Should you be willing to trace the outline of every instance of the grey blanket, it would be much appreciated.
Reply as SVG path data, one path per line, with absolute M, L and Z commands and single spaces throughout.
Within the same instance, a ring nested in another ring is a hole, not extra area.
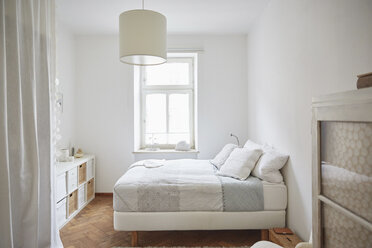
M 217 176 L 213 165 L 207 160 L 203 160 L 181 159 L 164 161 L 164 165 L 156 168 L 147 168 L 144 166 L 133 166 L 119 179 L 114 187 L 114 210 L 120 212 L 167 212 L 190 211 L 224 211 L 228 212 L 247 211 L 259 211 L 264 209 L 263 198 L 263 188 L 262 183 L 258 178 L 250 177 L 244 181 L 240 181 L 232 178 Z
M 228 212 L 249 211 L 261 211 L 264 209 L 263 192 L 263 186 L 261 180 L 255 177 L 250 176 L 244 181 L 242 181 L 228 177 L 224 177 L 218 176 L 220 179 L 222 188 L 223 206 L 223 210 Z

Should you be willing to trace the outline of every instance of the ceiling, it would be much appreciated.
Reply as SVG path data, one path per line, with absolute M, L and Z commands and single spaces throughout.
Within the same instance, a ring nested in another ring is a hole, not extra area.
M 167 17 L 168 33 L 175 34 L 236 34 L 247 33 L 250 26 L 254 20 L 265 8 L 270 0 L 145 0 L 145 9 L 150 9 L 162 13 Z M 111 34 L 118 33 L 118 21 L 120 13 L 128 10 L 141 8 L 141 0 L 56 0 L 57 14 L 57 19 L 58 25 L 66 25 L 73 33 L 80 34 Z

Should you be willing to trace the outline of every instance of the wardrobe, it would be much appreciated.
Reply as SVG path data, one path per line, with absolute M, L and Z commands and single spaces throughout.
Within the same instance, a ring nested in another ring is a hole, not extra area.
M 372 88 L 351 91 L 312 98 L 312 112 L 313 116 L 312 125 L 312 185 L 313 243 L 314 247 L 328 248 L 333 247 L 341 248 L 362 247 L 372 247 Z

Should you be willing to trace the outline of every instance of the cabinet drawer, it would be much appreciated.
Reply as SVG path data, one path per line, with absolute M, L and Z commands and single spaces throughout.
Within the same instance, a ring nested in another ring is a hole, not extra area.
M 94 160 L 92 159 L 88 161 L 87 164 L 87 169 L 86 167 L 87 175 L 87 180 L 90 180 L 94 175 Z
M 86 181 L 86 163 L 79 165 L 78 169 L 79 177 L 79 183 L 78 181 L 79 185 L 80 185 Z
M 72 169 L 67 172 L 68 186 L 68 191 L 69 193 L 76 189 L 78 184 L 76 183 L 78 183 L 77 176 L 78 168 L 73 168 L 75 169 Z
M 79 210 L 86 202 L 86 189 L 85 185 L 83 185 L 79 187 L 78 192 L 78 204 Z
M 77 210 L 78 198 L 77 200 L 78 195 L 77 194 L 77 190 L 75 190 L 75 191 L 69 194 L 68 197 L 68 214 L 69 216 Z
M 66 173 L 60 174 L 62 175 L 57 176 L 56 183 L 56 201 L 59 202 L 62 198 L 66 196 L 67 192 L 66 175 Z
M 56 211 L 57 219 L 57 223 L 58 227 L 61 227 L 65 222 L 67 218 L 67 207 L 66 202 L 67 204 L 66 198 L 64 198 L 57 203 Z
M 88 181 L 87 186 L 87 199 L 90 200 L 94 195 L 94 178 L 92 178 L 92 179 Z

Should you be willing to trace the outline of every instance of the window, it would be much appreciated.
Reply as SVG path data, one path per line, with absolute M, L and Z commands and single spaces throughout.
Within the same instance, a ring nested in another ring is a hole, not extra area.
M 142 66 L 140 69 L 141 107 L 141 148 L 145 148 L 154 146 L 165 149 L 172 149 L 179 141 L 186 140 L 193 149 L 195 145 L 194 136 L 194 99 L 195 73 L 196 55 L 192 54 L 181 54 L 168 54 L 168 59 L 165 64 L 154 66 Z

